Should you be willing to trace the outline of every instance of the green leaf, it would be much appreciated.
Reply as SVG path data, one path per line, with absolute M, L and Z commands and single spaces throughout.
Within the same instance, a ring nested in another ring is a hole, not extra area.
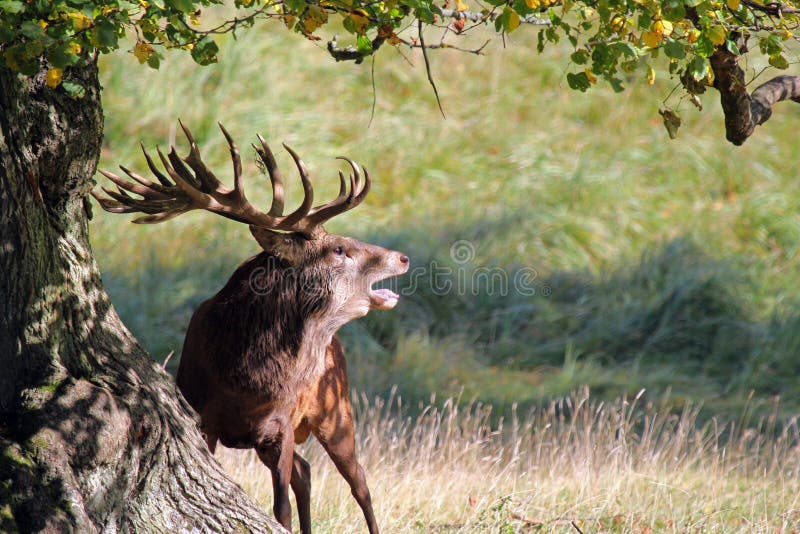
M 698 40 L 695 45 L 695 50 L 698 55 L 704 58 L 710 57 L 714 52 L 715 48 L 713 43 L 703 34 Z
M 575 90 L 580 90 L 581 92 L 585 92 L 591 87 L 591 83 L 587 76 L 585 72 L 581 72 L 577 73 L 567 73 L 567 80 L 569 87 Z
M 79 63 L 81 58 L 76 54 L 72 53 L 67 45 L 61 45 L 61 46 L 47 50 L 47 60 L 52 64 L 53 67 L 62 68 L 75 65 Z
M 667 39 L 667 40 L 663 47 L 665 54 L 669 57 L 675 59 L 682 59 L 686 56 L 686 52 L 683 44 L 672 39 Z
M 589 53 L 585 50 L 579 50 L 570 55 L 570 57 L 573 62 L 579 65 L 583 65 L 587 62 L 589 58 Z
M 627 41 L 618 41 L 612 45 L 615 54 L 629 57 L 634 59 L 638 58 L 639 54 L 637 48 L 631 43 Z
M 166 0 L 166 4 L 171 7 L 175 9 L 185 13 L 189 13 L 195 11 L 197 7 L 194 0 Z
M 769 57 L 769 64 L 776 68 L 784 70 L 789 68 L 789 64 L 787 59 L 781 54 L 774 56 Z
M 24 21 L 20 26 L 20 33 L 24 36 L 30 39 L 41 39 L 44 35 L 44 31 L 42 27 L 36 22 L 30 21 Z
M 592 70 L 596 73 L 605 72 L 616 63 L 616 55 L 610 46 L 606 43 L 600 42 L 593 48 L 592 55 L 593 66 Z
M 78 83 L 69 81 L 64 81 L 66 82 L 62 82 L 60 86 L 64 89 L 69 96 L 76 99 L 82 99 L 86 94 L 86 90 L 83 86 Z
M 21 12 L 25 9 L 25 5 L 23 2 L 16 0 L 0 0 L 0 11 L 3 11 L 7 13 L 16 14 Z
M 682 2 L 675 1 L 671 1 L 666 4 L 662 9 L 662 15 L 665 20 L 672 22 L 677 22 L 682 20 L 685 18 L 686 14 L 684 6 Z
M 112 22 L 107 19 L 98 19 L 94 31 L 97 42 L 100 47 L 115 48 L 118 40 L 117 27 Z
M 769 56 L 774 56 L 779 54 L 783 51 L 783 46 L 781 40 L 775 35 L 770 35 L 759 40 L 759 45 L 761 52 Z
M 356 42 L 357 51 L 365 53 L 369 53 L 373 51 L 372 41 L 365 35 L 358 35 Z
M 621 79 L 614 77 L 609 76 L 605 76 L 606 81 L 611 85 L 614 92 L 619 93 L 624 91 L 624 87 Z
M 160 58 L 161 60 L 160 54 L 156 52 L 157 53 L 152 53 L 148 56 L 147 61 L 148 66 L 154 69 L 159 69 L 160 65 Z
M 710 66 L 708 61 L 706 58 L 699 56 L 695 56 L 689 63 L 687 66 L 687 71 L 692 78 L 697 81 L 705 79 L 709 72 Z
M 217 61 L 218 46 L 212 39 L 206 36 L 196 43 L 195 43 L 191 51 L 191 55 L 196 62 L 201 65 L 208 65 Z
M 741 55 L 741 53 L 736 43 L 732 40 L 728 39 L 725 44 L 726 48 L 732 53 L 736 55 Z

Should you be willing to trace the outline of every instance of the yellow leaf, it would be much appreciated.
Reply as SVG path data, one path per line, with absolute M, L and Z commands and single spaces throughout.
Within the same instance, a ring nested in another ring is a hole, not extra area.
M 610 25 L 613 31 L 621 34 L 624 29 L 626 24 L 626 20 L 624 16 L 618 15 L 611 19 Z
M 63 75 L 63 70 L 59 68 L 49 68 L 46 74 L 46 84 L 52 88 L 56 88 L 61 83 Z
M 75 42 L 71 42 L 68 46 L 68 51 L 73 54 L 77 55 L 81 53 L 82 49 L 81 45 Z
M 708 38 L 713 44 L 718 46 L 724 44 L 726 40 L 727 33 L 724 27 L 720 26 L 713 26 L 707 30 L 706 34 Z
M 133 53 L 139 62 L 141 64 L 145 63 L 154 51 L 153 47 L 147 43 L 142 41 L 138 41 L 134 47 Z
M 727 5 L 729 9 L 733 11 L 737 11 L 739 7 L 740 3 L 740 0 L 727 0 Z
M 656 77 L 656 73 L 652 66 L 648 66 L 647 77 L 647 82 L 649 85 L 653 85 L 655 81 Z
M 593 73 L 589 67 L 585 68 L 585 73 L 590 83 L 594 84 L 597 82 L 597 78 Z
M 354 11 L 348 14 L 348 18 L 352 21 L 353 27 L 356 33 L 364 35 L 369 25 L 369 21 L 368 17 L 365 12 L 363 14 L 359 11 Z
M 700 33 L 698 30 L 694 29 L 687 31 L 686 35 L 688 44 L 689 43 L 693 43 L 697 41 L 699 39 Z
M 526 6 L 530 9 L 535 9 L 539 7 L 540 5 L 540 0 L 525 0 L 525 2 Z
M 76 31 L 84 30 L 90 27 L 92 23 L 91 19 L 82 13 L 72 12 L 67 15 L 72 21 L 73 26 Z
M 307 33 L 312 33 L 326 22 L 328 17 L 326 12 L 318 5 L 310 5 L 304 14 L 303 21 L 304 28 Z
M 664 20 L 662 21 L 661 22 L 662 26 L 662 30 L 661 30 L 663 37 L 667 37 L 672 34 L 673 30 L 673 24 L 669 21 Z
M 660 32 L 651 31 L 647 31 L 642 33 L 641 38 L 645 45 L 651 48 L 655 48 L 659 46 L 663 38 L 663 34 Z
M 507 28 L 507 32 L 510 33 L 519 27 L 520 23 L 520 17 L 515 11 L 511 11 L 509 15 L 508 23 Z
M 469 6 L 462 0 L 456 0 L 456 10 L 460 12 L 469 10 Z

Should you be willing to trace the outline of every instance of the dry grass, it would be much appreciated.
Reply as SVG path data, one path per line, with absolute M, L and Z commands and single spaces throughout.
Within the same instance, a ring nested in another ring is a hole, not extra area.
M 652 403 L 645 396 L 609 403 L 593 400 L 586 390 L 523 416 L 493 424 L 489 407 L 474 403 L 460 404 L 456 398 L 437 403 L 434 398 L 416 417 L 404 416 L 408 411 L 398 397 L 371 402 L 362 396 L 356 400 L 359 459 L 367 472 L 378 521 L 384 532 L 789 532 L 800 529 L 800 432 L 795 418 L 779 426 L 776 415 L 749 422 L 747 413 L 736 423 L 701 422 L 699 406 L 687 406 L 678 414 L 669 412 L 667 400 Z M 363 532 L 363 518 L 348 489 L 319 445 L 311 442 L 300 450 L 313 467 L 312 519 L 317 532 Z M 217 456 L 232 476 L 268 510 L 272 507 L 270 475 L 252 453 L 222 449 Z

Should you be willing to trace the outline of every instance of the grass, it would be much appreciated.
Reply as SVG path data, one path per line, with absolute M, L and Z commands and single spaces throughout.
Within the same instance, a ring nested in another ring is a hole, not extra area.
M 535 53 L 535 36 L 516 31 L 508 49 L 494 42 L 485 57 L 440 51 L 430 57 L 447 118 L 440 118 L 419 54 L 407 53 L 414 66 L 389 50 L 376 58 L 374 94 L 369 65 L 335 64 L 321 47 L 268 24 L 222 44 L 220 65 L 204 68 L 181 56 L 169 56 L 157 74 L 120 55 L 104 58 L 101 68 L 107 129 L 101 167 L 145 167 L 136 143 L 186 146 L 176 131 L 179 116 L 191 127 L 211 168 L 230 182 L 228 153 L 215 124 L 220 119 L 243 148 L 249 196 L 266 207 L 266 178 L 259 174 L 248 146 L 261 131 L 274 147 L 289 142 L 309 163 L 319 199 L 335 195 L 336 156 L 346 154 L 368 167 L 376 182 L 365 205 L 332 221 L 327 229 L 407 252 L 413 272 L 395 283 L 404 296 L 395 311 L 375 313 L 342 329 L 352 383 L 358 393 L 359 446 L 384 531 L 530 531 L 574 532 L 573 521 L 584 531 L 774 531 L 798 525 L 796 417 L 800 403 L 800 197 L 796 177 L 796 109 L 784 103 L 742 148 L 727 144 L 716 94 L 708 92 L 702 113 L 683 103 L 679 140 L 670 142 L 656 112 L 672 82 L 630 79 L 622 96 L 599 84 L 586 95 L 568 90 L 564 77 L 569 50 L 556 48 L 541 57 Z M 196 212 L 155 227 L 134 226 L 96 209 L 92 239 L 107 287 L 122 318 L 158 361 L 180 349 L 189 317 L 200 302 L 218 290 L 237 265 L 257 249 L 242 225 Z M 361 514 L 316 444 L 305 450 L 315 469 L 314 517 L 319 531 L 362 530 Z M 252 457 L 227 451 L 220 458 L 242 485 L 267 506 L 269 477 Z M 634 411 L 625 402 L 644 388 L 649 394 Z M 282 150 L 277 156 L 287 178 L 293 176 L 291 161 Z M 432 391 L 441 399 L 475 399 L 474 403 L 429 403 Z M 388 399 L 393 390 L 405 399 L 404 410 Z M 289 200 L 299 201 L 299 185 L 290 181 Z M 584 386 L 593 394 L 572 395 Z
M 644 394 L 607 403 L 594 400 L 584 390 L 525 414 L 493 425 L 489 407 L 452 398 L 427 404 L 416 417 L 408 417 L 398 397 L 370 402 L 363 396 L 356 400 L 359 459 L 366 470 L 379 525 L 386 532 L 772 532 L 793 531 L 800 519 L 800 483 L 794 473 L 800 464 L 796 418 L 784 427 L 777 427 L 775 414 L 759 420 L 742 419 L 725 424 L 715 420 L 704 423 L 698 420 L 699 405 L 687 405 L 678 413 L 671 411 L 668 397 L 650 402 Z M 363 517 L 348 488 L 317 443 L 301 450 L 312 466 L 312 522 L 315 529 L 325 532 L 363 532 Z M 225 450 L 217 454 L 227 471 L 267 509 L 272 505 L 269 473 L 252 452 Z

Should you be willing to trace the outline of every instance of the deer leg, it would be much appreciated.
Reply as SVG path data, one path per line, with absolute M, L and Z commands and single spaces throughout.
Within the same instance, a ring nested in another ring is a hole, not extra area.
M 343 412 L 334 414 L 321 424 L 315 433 L 315 435 L 334 463 L 337 469 L 350 486 L 352 494 L 361 508 L 365 518 L 370 534 L 378 534 L 378 529 L 372 506 L 370 494 L 363 469 L 356 459 L 355 448 L 354 429 L 349 404 Z
M 271 433 L 261 441 L 256 450 L 260 460 L 271 470 L 273 486 L 273 513 L 280 524 L 287 530 L 291 532 L 291 504 L 289 498 L 293 461 L 294 434 L 287 420 L 275 418 L 272 422 L 276 427 L 275 431 Z
M 310 508 L 311 474 L 310 467 L 307 461 L 296 452 L 294 452 L 293 459 L 293 465 L 291 477 L 291 486 L 296 498 L 300 527 L 302 534 L 311 534 Z

